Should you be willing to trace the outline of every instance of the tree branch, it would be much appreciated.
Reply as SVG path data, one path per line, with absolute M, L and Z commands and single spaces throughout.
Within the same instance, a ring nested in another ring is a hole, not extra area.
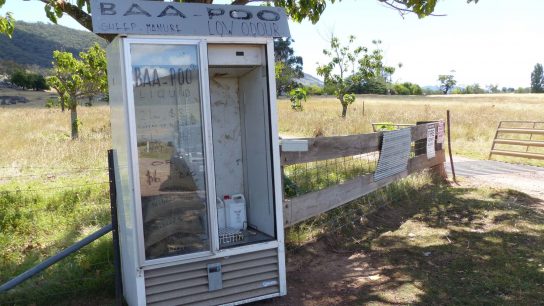
M 81 25 L 87 29 L 92 32 L 93 30 L 92 23 L 92 19 L 90 14 L 88 14 L 81 9 L 74 5 L 64 0 L 59 0 L 57 5 L 62 6 L 62 11 L 71 17 Z M 115 35 L 109 34 L 96 34 L 100 37 L 110 42 L 114 39 Z M 38 0 L 45 4 L 51 3 L 47 0 Z
M 447 16 L 444 14 L 435 14 L 431 13 L 427 14 L 423 14 L 407 7 L 406 1 L 402 0 L 377 0 L 386 6 L 396 10 L 399 12 L 402 17 L 407 14 L 412 13 L 413 13 L 421 17 L 424 16 Z M 431 10 L 434 10 L 434 6 L 433 9 Z
M 246 5 L 247 3 L 254 2 L 268 2 L 268 0 L 235 0 L 231 2 L 231 5 Z
M 91 31 L 92 31 L 92 20 L 90 15 L 86 13 L 81 9 L 74 5 L 64 0 L 59 0 L 56 5 L 62 8 L 62 11 L 70 16 L 74 19 L 81 25 Z M 45 4 L 50 4 L 50 1 L 46 0 L 39 0 Z
M 213 3 L 213 0 L 187 0 L 182 2 L 192 3 L 196 3 L 209 4 Z

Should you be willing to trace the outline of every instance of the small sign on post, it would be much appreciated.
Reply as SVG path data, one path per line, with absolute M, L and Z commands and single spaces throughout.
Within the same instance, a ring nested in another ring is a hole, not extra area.
M 443 119 L 440 119 L 438 123 L 437 136 L 437 143 L 439 144 L 443 144 L 444 142 L 444 138 L 445 124 Z
M 427 125 L 427 139 L 426 150 L 427 158 L 430 159 L 434 158 L 436 156 L 435 151 L 435 140 L 436 134 L 435 125 L 434 123 L 430 123 L 428 124 Z

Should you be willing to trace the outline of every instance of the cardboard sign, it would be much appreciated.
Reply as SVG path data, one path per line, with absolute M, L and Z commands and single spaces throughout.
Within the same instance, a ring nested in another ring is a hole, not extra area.
M 220 5 L 149 1 L 126 0 L 91 0 L 93 33 L 115 34 L 179 35 L 190 36 L 252 37 L 290 37 L 286 13 L 283 8 L 263 6 Z
M 435 142 L 436 132 L 434 123 L 431 123 L 427 124 L 427 139 L 426 150 L 427 158 L 430 159 L 435 157 Z
M 443 120 L 441 119 L 438 124 L 437 139 L 437 143 L 440 144 L 444 143 L 444 136 L 445 124 Z

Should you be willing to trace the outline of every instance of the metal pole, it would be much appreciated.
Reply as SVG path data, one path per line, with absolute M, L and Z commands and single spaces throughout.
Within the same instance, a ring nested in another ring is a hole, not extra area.
M 533 130 L 536 129 L 536 123 L 538 122 L 533 122 L 533 128 L 532 128 Z M 529 140 L 531 141 L 533 137 L 533 133 L 530 134 L 530 138 Z M 526 150 L 527 153 L 530 147 L 530 145 L 527 145 Z
M 112 226 L 112 234 L 114 262 L 115 280 L 115 300 L 117 306 L 122 306 L 122 282 L 121 265 L 120 256 L 119 237 L 118 228 L 117 205 L 117 201 L 114 160 L 114 150 L 108 150 L 108 167 L 109 175 L 110 197 L 110 203 Z
M 99 238 L 110 232 L 112 229 L 112 224 L 109 224 L 90 235 L 78 242 L 65 249 L 57 254 L 47 259 L 41 263 L 26 271 L 0 286 L 0 293 L 5 292 L 9 290 L 30 278 L 54 264 L 75 252 Z
M 497 139 L 499 132 L 500 127 L 501 129 L 502 123 L 505 121 L 500 121 L 495 134 L 488 158 L 488 160 L 490 160 L 492 156 L 493 152 L 494 149 L 496 144 L 495 142 Z
M 450 110 L 447 110 L 447 124 L 448 144 L 448 148 L 450 160 L 450 162 L 452 173 L 453 180 L 457 185 L 458 183 L 456 179 L 454 164 L 452 154 L 451 143 L 450 124 Z

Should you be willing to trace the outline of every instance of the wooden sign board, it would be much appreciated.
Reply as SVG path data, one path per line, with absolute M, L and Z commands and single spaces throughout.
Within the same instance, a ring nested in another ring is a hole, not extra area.
M 125 0 L 91 0 L 93 33 L 112 34 L 176 35 L 195 36 L 248 37 L 290 37 L 286 13 L 282 8 L 262 6 L 220 5 L 150 1 Z

